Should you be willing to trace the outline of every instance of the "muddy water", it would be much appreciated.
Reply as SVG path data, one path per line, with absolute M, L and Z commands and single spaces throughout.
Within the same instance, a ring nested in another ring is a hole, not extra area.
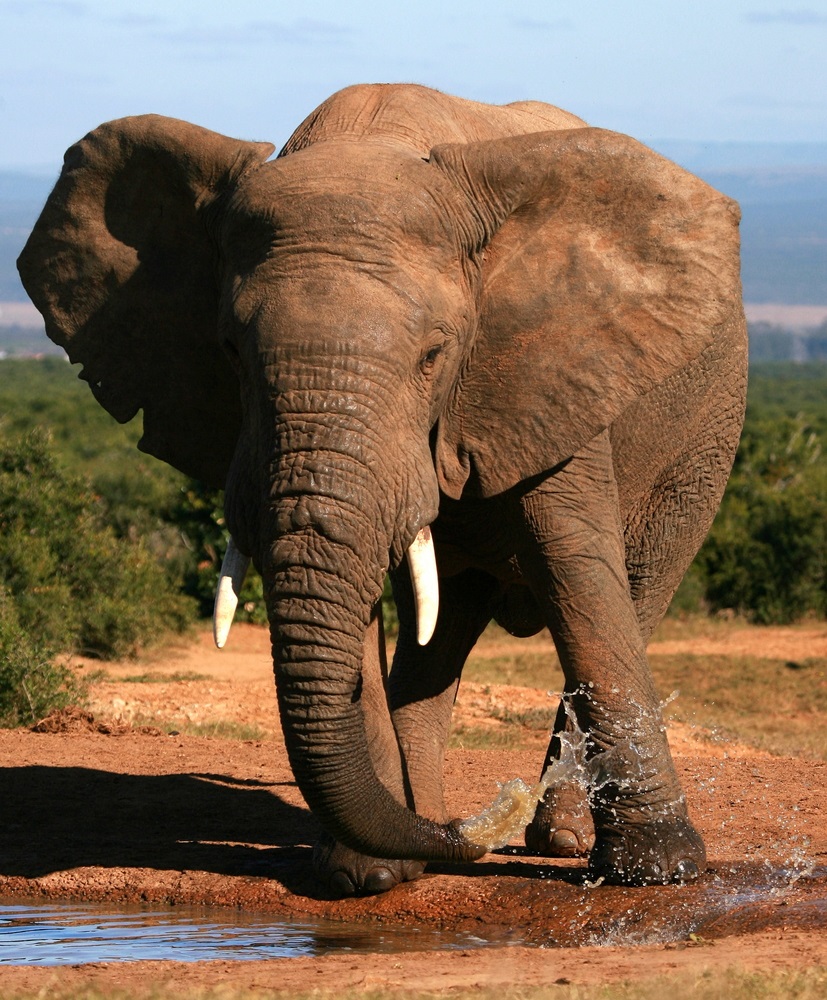
M 497 900 L 513 916 L 509 927 L 476 921 L 472 932 L 461 926 L 402 926 L 373 921 L 345 922 L 310 917 L 294 918 L 246 910 L 190 907 L 117 909 L 89 903 L 36 905 L 20 900 L 0 900 L 0 965 L 51 965 L 148 960 L 206 961 L 211 959 L 244 960 L 315 955 L 344 951 L 394 953 L 527 945 L 543 947 L 617 946 L 695 942 L 775 928 L 827 931 L 827 867 L 774 868 L 768 865 L 742 863 L 710 871 L 690 886 L 639 888 L 606 887 L 590 888 L 583 878 L 563 880 L 549 868 L 547 878 L 503 880 Z
M 249 960 L 317 955 L 335 951 L 397 953 L 407 951 L 467 949 L 506 943 L 503 939 L 485 940 L 466 933 L 445 933 L 430 929 L 351 924 L 315 918 L 288 920 L 273 915 L 212 909 L 182 907 L 166 910 L 139 908 L 111 909 L 95 904 L 59 904 L 37 905 L 0 901 L 0 965 L 68 965 L 95 962 L 117 962 L 147 960 L 203 961 L 216 959 Z
M 811 865 L 795 868 L 743 862 L 710 869 L 693 884 L 636 888 L 607 886 L 592 887 L 584 880 L 551 883 L 550 879 L 540 886 L 522 884 L 508 901 L 510 910 L 524 913 L 523 942 L 548 947 L 621 946 L 701 941 L 774 929 L 827 930 L 827 867 Z
M 599 763 L 586 760 L 586 735 L 579 727 L 570 702 L 564 699 L 563 704 L 571 725 L 571 730 L 557 733 L 560 745 L 559 758 L 551 762 L 536 784 L 529 784 L 519 777 L 500 784 L 499 793 L 491 804 L 480 813 L 464 820 L 459 830 L 470 843 L 483 846 L 489 851 L 503 848 L 522 833 L 533 817 L 537 806 L 549 789 L 570 783 L 579 784 L 586 795 L 590 787 L 596 789 Z

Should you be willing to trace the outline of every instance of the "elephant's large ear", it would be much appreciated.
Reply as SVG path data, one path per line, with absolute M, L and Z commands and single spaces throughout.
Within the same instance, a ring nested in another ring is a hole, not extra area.
M 144 409 L 144 435 L 138 447 L 207 482 L 223 486 L 241 421 L 238 382 L 218 342 L 218 261 L 209 229 L 217 223 L 218 201 L 251 169 L 274 152 L 270 144 L 238 141 L 180 121 L 149 115 L 113 121 L 100 126 L 67 151 L 61 175 L 17 263 L 24 286 L 45 319 L 48 336 L 66 349 L 71 360 L 85 365 L 82 374 L 100 403 L 122 423 Z
M 430 160 L 447 173 L 464 195 L 483 250 L 481 308 L 476 341 L 437 432 L 437 469 L 442 490 L 457 498 L 464 488 L 488 497 L 555 466 L 608 425 L 635 399 L 700 354 L 721 324 L 740 309 L 738 206 L 680 168 L 627 137 L 597 129 L 585 128 L 527 135 L 484 143 L 437 147 Z

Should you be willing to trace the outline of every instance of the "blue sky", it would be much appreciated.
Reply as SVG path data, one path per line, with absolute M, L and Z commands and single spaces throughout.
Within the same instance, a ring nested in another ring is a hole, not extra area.
M 498 103 L 529 98 L 556 103 L 598 125 L 626 132 L 652 144 L 658 140 L 827 142 L 827 0 L 431 0 L 394 6 L 385 0 L 303 0 L 302 4 L 258 0 L 0 0 L 0 168 L 58 169 L 64 148 L 102 121 L 150 111 L 192 121 L 232 136 L 283 142 L 302 118 L 335 89 L 359 81 L 412 81 L 466 97 Z

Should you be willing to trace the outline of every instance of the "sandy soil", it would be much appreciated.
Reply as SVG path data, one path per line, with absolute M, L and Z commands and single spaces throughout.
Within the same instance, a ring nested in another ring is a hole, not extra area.
M 226 650 L 218 654 L 205 631 L 192 643 L 165 650 L 138 664 L 104 664 L 110 679 L 92 685 L 92 715 L 67 717 L 43 731 L 0 731 L 0 896 L 238 907 L 282 916 L 318 915 L 375 926 L 408 925 L 463 932 L 501 941 L 504 947 L 476 950 L 359 955 L 337 952 L 315 957 L 249 962 L 99 964 L 58 970 L 0 966 L 0 992 L 88 982 L 103 988 L 164 982 L 164 995 L 218 984 L 287 991 L 388 985 L 423 991 L 498 984 L 584 983 L 645 977 L 683 968 L 794 968 L 827 962 L 827 762 L 777 757 L 708 739 L 684 726 L 669 733 L 693 816 L 707 841 L 711 870 L 693 886 L 631 889 L 585 886 L 582 864 L 533 858 L 517 845 L 468 866 L 434 866 L 424 877 L 380 897 L 345 901 L 327 900 L 314 881 L 309 858 L 317 829 L 292 779 L 280 739 L 265 631 L 237 625 Z M 534 751 L 452 750 L 448 764 L 449 794 L 454 815 L 471 815 L 492 800 L 498 781 L 537 775 L 545 737 L 539 732 Z M 652 652 L 755 653 L 792 660 L 827 655 L 827 628 L 740 629 L 653 645 Z M 494 685 L 468 685 L 457 704 L 461 722 L 479 726 L 498 705 L 526 708 L 549 703 L 546 691 Z M 160 724 L 239 723 L 257 727 L 262 739 L 218 739 L 161 733 Z M 141 684 L 123 679 L 148 672 L 169 679 Z

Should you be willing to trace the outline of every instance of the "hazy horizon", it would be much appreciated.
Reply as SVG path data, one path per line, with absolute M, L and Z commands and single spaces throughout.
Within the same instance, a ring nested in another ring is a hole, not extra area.
M 793 171 L 802 168 L 827 166 L 827 142 L 785 142 L 713 140 L 684 140 L 665 137 L 652 139 L 647 145 L 690 170 L 732 171 L 772 169 Z M 0 163 L 0 177 L 17 176 L 43 179 L 56 178 L 62 164 L 62 157 L 53 164 Z
M 297 124 L 333 91 L 357 82 L 416 82 L 467 98 L 496 103 L 532 98 L 559 105 L 602 127 L 627 133 L 647 143 L 827 143 L 827 0 L 804 0 L 804 6 L 778 0 L 698 0 L 690 5 L 665 6 L 658 0 L 512 0 L 507 6 L 493 0 L 456 0 L 451 6 L 431 0 L 405 7 L 389 7 L 378 0 L 305 0 L 299 17 L 278 4 L 239 0 L 231 8 L 218 0 L 141 0 L 0 0 L 0 135 L 0 167 L 40 170 L 60 163 L 65 148 L 103 121 L 149 111 L 191 121 L 231 136 L 284 142 Z

